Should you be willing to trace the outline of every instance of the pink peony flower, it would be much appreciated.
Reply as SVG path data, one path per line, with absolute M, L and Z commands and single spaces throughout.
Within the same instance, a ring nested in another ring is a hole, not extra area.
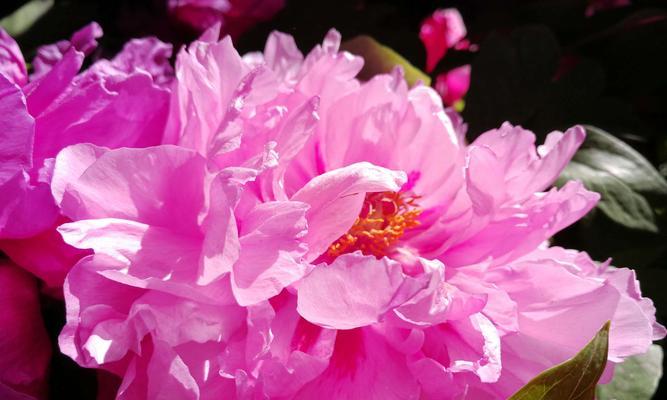
M 189 26 L 197 31 L 202 32 L 219 22 L 223 32 L 235 38 L 256 24 L 271 18 L 284 7 L 284 0 L 254 0 L 250 1 L 244 0 L 168 0 L 168 8 L 170 13 L 179 21 Z
M 0 361 L 0 398 L 10 400 L 23 400 L 44 398 L 46 393 L 46 374 L 51 352 L 51 346 L 42 322 L 36 281 L 28 274 L 16 266 L 4 260 L 0 260 L 0 303 L 3 311 L 0 315 L 0 350 L 2 354 Z
M 68 269 L 83 254 L 64 244 L 54 229 L 60 222 L 59 213 L 50 193 L 49 183 L 53 159 L 60 150 L 69 145 L 82 142 L 112 147 L 132 146 L 139 147 L 160 143 L 165 120 L 168 98 L 166 86 L 171 78 L 171 68 L 168 63 L 171 50 L 169 46 L 152 38 L 133 40 L 112 60 L 99 60 L 86 70 L 78 73 L 84 59 L 96 46 L 95 39 L 102 34 L 100 27 L 93 22 L 73 35 L 71 41 L 63 41 L 39 48 L 33 64 L 35 72 L 28 78 L 23 60 L 17 45 L 3 30 L 0 34 L 3 52 L 0 52 L 0 107 L 4 116 L 13 116 L 0 121 L 2 125 L 3 144 L 0 162 L 2 194 L 0 198 L 3 211 L 0 221 L 0 248 L 15 261 L 54 287 L 60 286 Z
M 123 377 L 118 397 L 124 399 L 169 396 L 183 398 L 274 398 L 455 399 L 466 393 L 476 399 L 506 397 L 541 370 L 574 354 L 606 320 L 612 320 L 610 363 L 645 351 L 652 341 L 665 335 L 656 321 L 650 300 L 642 298 L 631 271 L 598 266 L 579 253 L 543 246 L 553 234 L 580 219 L 600 198 L 575 181 L 557 189 L 551 186 L 585 137 L 581 126 L 549 134 L 544 144 L 536 148 L 533 133 L 509 124 L 485 133 L 468 146 L 463 139 L 464 125 L 449 118 L 436 91 L 420 85 L 409 89 L 400 71 L 358 82 L 361 59 L 339 50 L 340 35 L 333 31 L 304 58 L 289 35 L 272 33 L 263 52 L 239 56 L 228 37 L 220 41 L 214 28 L 179 54 L 164 145 L 145 149 L 109 149 L 79 144 L 62 150 L 56 158 L 50 189 L 63 215 L 72 221 L 58 228 L 67 244 L 94 251 L 71 270 L 64 285 L 69 318 L 59 340 L 62 351 L 84 366 L 104 368 Z
M 438 9 L 422 23 L 420 30 L 419 36 L 426 50 L 427 59 L 426 64 L 426 71 L 430 73 L 434 70 L 439 61 L 444 57 L 448 49 L 454 47 L 465 38 L 467 31 L 461 15 L 457 9 L 450 8 L 448 9 Z

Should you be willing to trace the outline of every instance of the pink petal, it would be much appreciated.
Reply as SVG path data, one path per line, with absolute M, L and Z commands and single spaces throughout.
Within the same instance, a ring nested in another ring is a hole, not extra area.
M 464 65 L 438 75 L 434 86 L 435 90 L 439 93 L 442 98 L 444 103 L 448 106 L 453 106 L 458 101 L 462 99 L 466 94 L 470 86 L 471 69 L 470 65 Z
M 453 391 L 452 396 L 465 391 L 465 382 L 476 383 L 489 383 L 497 381 L 501 375 L 501 342 L 497 331 L 492 323 L 481 314 L 472 314 L 469 318 L 433 327 L 425 332 L 426 338 L 422 349 L 423 355 L 414 359 L 410 364 L 410 368 L 419 380 L 426 393 L 433 393 L 445 382 L 449 382 L 449 386 L 460 386 Z M 469 373 L 476 374 L 471 380 Z
M 46 73 L 38 79 L 33 79 L 24 89 L 27 99 L 28 109 L 31 115 L 37 117 L 53 103 L 65 90 L 71 83 L 83 63 L 84 54 L 71 47 L 54 66 Z
M 5 76 L 0 74 L 0 113 L 4 116 L 0 122 L 0 141 L 2 145 L 0 149 L 0 187 L 19 173 L 32 167 L 32 158 L 34 127 L 34 120 L 27 112 L 25 98 L 19 87 Z
M 197 283 L 203 285 L 209 284 L 225 274 L 231 271 L 234 264 L 238 259 L 240 254 L 240 245 L 238 235 L 238 228 L 233 213 L 233 208 L 237 203 L 238 194 L 233 192 L 240 190 L 242 183 L 237 185 L 233 180 L 237 177 L 233 173 L 226 177 L 221 173 L 216 177 L 211 185 L 208 213 L 202 223 L 202 229 L 204 234 L 201 253 L 199 259 L 200 274 L 199 272 Z
M 262 392 L 268 397 L 292 397 L 303 385 L 319 376 L 328 367 L 336 336 L 336 331 L 324 329 L 301 318 L 296 311 L 296 296 L 286 292 L 271 300 L 271 306 L 265 307 L 262 312 L 250 311 L 253 318 L 251 327 L 253 335 L 248 337 L 248 343 L 257 342 L 254 338 L 261 332 L 262 353 L 256 350 L 260 347 L 250 347 L 246 350 L 247 358 L 252 361 L 248 364 L 249 367 L 260 361 L 260 368 L 257 378 L 261 382 Z M 260 315 L 265 319 L 258 325 L 257 320 Z
M 177 55 L 176 70 L 177 82 L 173 90 L 169 120 L 164 141 L 194 149 L 205 155 L 208 154 L 209 145 L 224 125 L 226 112 L 235 112 L 231 102 L 241 81 L 250 71 L 234 48 L 230 38 L 226 38 L 221 41 L 211 43 L 196 41 Z
M 427 287 L 395 309 L 394 313 L 403 321 L 422 327 L 439 324 L 449 320 L 463 319 L 482 310 L 486 302 L 486 295 L 473 295 L 464 292 L 455 286 L 445 281 L 444 266 L 438 261 L 419 260 L 424 266 L 424 273 L 430 274 L 430 281 Z
M 260 302 L 276 295 L 285 287 L 300 279 L 306 271 L 306 265 L 300 261 L 308 249 L 299 241 L 306 233 L 306 220 L 305 216 L 308 206 L 298 202 L 270 202 L 257 205 L 243 220 L 240 234 L 241 252 L 239 259 L 233 268 L 232 285 L 235 297 L 240 305 L 244 306 Z
M 160 142 L 166 118 L 168 99 L 168 92 L 155 86 L 152 79 L 147 73 L 140 71 L 130 75 L 93 76 L 91 71 L 89 75 L 82 75 L 76 85 L 67 88 L 67 95 L 51 100 L 48 110 L 38 113 L 35 137 L 35 151 L 36 165 L 41 160 L 55 156 L 64 147 L 78 143 L 90 143 L 111 148 L 122 147 L 141 147 L 154 145 Z M 48 74 L 43 85 L 51 85 L 52 81 Z M 32 97 L 28 97 L 28 105 L 31 106 Z
M 196 285 L 199 275 L 197 267 L 201 246 L 200 239 L 162 228 L 131 221 L 114 219 L 98 219 L 94 220 L 84 220 L 62 225 L 59 230 L 66 242 L 78 248 L 92 248 L 99 257 L 95 259 L 101 263 L 95 267 L 107 278 L 129 285 L 161 291 L 204 302 L 228 302 L 229 298 L 224 292 L 228 284 L 222 280 L 218 280 L 210 285 Z
M 86 163 L 92 157 L 101 153 L 95 150 L 80 149 L 80 145 L 58 155 L 53 175 L 58 178 L 58 190 L 64 190 L 60 204 L 63 214 L 74 220 L 96 218 L 117 218 L 131 220 L 157 226 L 179 228 L 183 234 L 198 232 L 198 215 L 204 206 L 205 191 L 203 186 L 206 169 L 205 160 L 192 151 L 171 146 L 162 146 L 143 149 L 120 149 L 103 153 L 99 157 L 80 177 L 68 173 L 81 170 L 82 156 Z
M 301 67 L 304 57 L 297 47 L 293 37 L 284 33 L 273 31 L 268 38 L 264 50 L 263 58 L 268 67 L 285 81 L 291 82 L 296 79 Z
M 155 83 L 164 87 L 172 81 L 174 73 L 173 69 L 170 64 L 170 60 L 172 53 L 172 46 L 154 37 L 145 37 L 147 38 L 132 39 L 125 44 L 120 52 L 111 60 L 100 60 L 93 64 L 89 69 L 90 73 L 98 75 L 120 75 L 118 74 L 130 75 L 140 70 L 149 74 Z
M 518 261 L 502 267 L 495 267 L 487 273 L 488 280 L 508 294 L 517 305 L 520 331 L 503 337 L 503 374 L 494 389 L 501 396 L 509 395 L 539 372 L 576 354 L 607 320 L 611 320 L 609 361 L 620 361 L 629 355 L 645 351 L 654 339 L 664 337 L 664 329 L 654 321 L 651 308 L 642 309 L 647 303 L 635 290 L 636 281 L 629 270 L 598 268 L 585 254 L 554 248 L 537 250 Z M 541 355 L 530 359 L 524 357 L 528 353 Z
M 207 349 L 198 347 L 197 344 L 228 341 L 241 326 L 245 311 L 238 306 L 201 303 L 164 293 L 137 288 L 109 280 L 100 273 L 104 264 L 112 261 L 103 255 L 84 258 L 69 274 L 65 287 L 65 297 L 68 307 L 67 323 L 60 336 L 61 350 L 84 366 L 94 367 L 119 361 L 133 353 L 142 356 L 150 357 L 145 351 L 143 338 L 146 334 L 175 350 L 183 346 L 193 346 L 190 350 L 198 352 Z
M 535 194 L 519 207 L 515 205 L 498 210 L 490 223 L 484 227 L 470 238 L 448 249 L 440 258 L 446 265 L 459 266 L 480 262 L 490 257 L 496 259 L 495 263 L 500 263 L 504 260 L 515 258 L 528 253 L 557 232 L 573 223 L 593 208 L 599 199 L 599 195 L 586 190 L 580 182 L 571 181 L 559 190 L 555 188 L 548 192 Z
M 42 183 L 31 184 L 28 172 L 33 167 L 32 153 L 33 149 L 34 121 L 26 109 L 26 102 L 21 90 L 4 76 L 0 74 L 0 114 L 7 116 L 0 121 L 0 176 L 0 232 L 0 238 L 26 238 L 42 231 L 54 223 L 57 216 L 57 210 L 51 198 L 48 186 Z
M 37 49 L 37 53 L 32 63 L 34 71 L 31 76 L 31 80 L 38 80 L 48 73 L 57 64 L 62 60 L 66 53 L 73 49 L 85 55 L 90 54 L 97 46 L 97 39 L 103 35 L 101 27 L 97 23 L 92 22 L 74 33 L 69 41 L 64 40 L 50 45 L 41 46 Z
M 365 328 L 337 332 L 334 353 L 331 358 L 329 366 L 321 376 L 307 384 L 294 398 L 303 400 L 315 398 L 326 399 L 360 399 L 379 400 L 420 399 L 420 390 L 416 380 L 410 373 L 406 364 L 405 356 L 391 347 L 381 335 L 377 333 L 371 328 Z
M 302 317 L 311 322 L 328 328 L 351 329 L 372 324 L 381 320 L 385 313 L 400 305 L 413 296 L 428 283 L 423 279 L 416 279 L 404 276 L 400 264 L 386 258 L 378 260 L 373 257 L 365 256 L 358 253 L 353 253 L 340 256 L 330 266 L 320 265 L 299 283 L 297 310 Z
M 553 132 L 548 135 L 544 145 L 536 149 L 534 145 L 535 138 L 532 132 L 505 123 L 500 129 L 489 131 L 478 137 L 470 148 L 474 149 L 478 146 L 485 146 L 496 155 L 495 168 L 503 172 L 507 193 L 507 199 L 520 200 L 538 191 L 544 190 L 556 180 L 562 170 L 572 157 L 585 138 L 585 130 L 580 126 L 572 127 L 564 133 L 558 132 Z M 488 181 L 487 188 L 496 184 Z
M 67 147 L 60 151 L 56 159 L 56 162 L 51 180 L 51 189 L 54 200 L 58 204 L 62 203 L 64 194 L 69 188 L 68 186 L 70 182 L 76 182 L 91 165 L 99 158 L 108 151 L 108 149 L 88 144 L 79 144 Z
M 28 80 L 26 65 L 21 51 L 16 42 L 4 29 L 0 28 L 0 74 L 4 75 L 9 80 L 18 86 L 22 86 L 26 84 Z

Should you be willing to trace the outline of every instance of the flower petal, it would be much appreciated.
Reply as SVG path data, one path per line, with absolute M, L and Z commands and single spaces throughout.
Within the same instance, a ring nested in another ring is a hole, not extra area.
M 19 86 L 22 86 L 26 84 L 28 80 L 27 71 L 23 55 L 17 43 L 5 30 L 0 27 L 0 73 L 13 83 Z
M 331 264 L 318 266 L 300 282 L 298 290 L 298 302 L 297 309 L 301 316 L 311 322 L 328 328 L 343 329 L 351 329 L 369 325 L 380 321 L 385 313 L 405 302 L 428 284 L 427 279 L 417 279 L 405 276 L 402 271 L 401 265 L 387 258 L 377 259 L 371 256 L 364 256 L 358 253 L 353 253 L 340 256 Z
M 206 173 L 205 160 L 192 151 L 172 146 L 161 146 L 143 149 L 130 149 L 124 148 L 102 153 L 96 150 L 76 148 L 58 155 L 53 175 L 58 178 L 55 194 L 60 197 L 58 192 L 63 191 L 60 206 L 64 215 L 74 220 L 97 218 L 115 218 L 131 220 L 154 226 L 168 227 L 178 229 L 185 234 L 199 232 L 198 217 L 205 205 L 204 177 Z M 99 157 L 80 177 L 73 173 L 80 170 L 93 156 Z
M 305 215 L 308 208 L 307 204 L 296 202 L 269 202 L 258 205 L 243 219 L 242 230 L 240 234 L 241 252 L 239 259 L 233 268 L 232 285 L 235 297 L 240 305 L 245 306 L 265 300 L 278 294 L 285 287 L 300 279 L 306 271 L 306 265 L 300 261 L 307 249 L 304 244 L 299 242 L 306 232 L 306 220 Z

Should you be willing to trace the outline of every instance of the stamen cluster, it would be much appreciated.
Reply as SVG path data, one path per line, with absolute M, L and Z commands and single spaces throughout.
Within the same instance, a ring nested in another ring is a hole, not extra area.
M 367 194 L 358 218 L 348 232 L 335 241 L 328 249 L 327 254 L 330 258 L 335 258 L 342 254 L 349 253 L 359 250 L 365 255 L 372 255 L 378 258 L 384 257 L 407 231 L 420 225 L 418 218 L 422 211 L 416 203 L 419 197 L 405 192 L 381 192 Z

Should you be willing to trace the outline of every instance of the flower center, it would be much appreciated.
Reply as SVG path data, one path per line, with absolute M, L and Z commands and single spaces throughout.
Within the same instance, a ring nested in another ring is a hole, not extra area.
M 360 213 L 354 224 L 349 231 L 334 242 L 327 250 L 327 255 L 333 259 L 343 254 L 359 250 L 366 255 L 372 255 L 378 258 L 385 256 L 395 243 L 410 229 L 420 225 L 418 218 L 422 211 L 416 203 L 419 197 L 405 192 L 381 192 L 367 194 Z

